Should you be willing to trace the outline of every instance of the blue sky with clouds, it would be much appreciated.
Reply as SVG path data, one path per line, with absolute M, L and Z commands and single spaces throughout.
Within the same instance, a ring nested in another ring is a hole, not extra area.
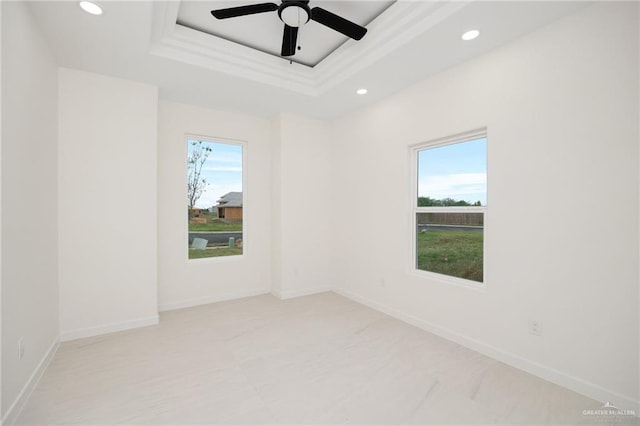
M 196 207 L 207 208 L 216 205 L 219 198 L 229 192 L 242 192 L 242 146 L 240 145 L 205 141 L 204 143 L 208 146 L 213 149 L 204 165 L 202 169 L 202 175 L 207 181 L 207 186 L 201 197 L 196 203 Z M 188 139 L 188 155 L 190 155 L 193 149 L 192 143 L 194 139 Z
M 418 155 L 418 196 L 428 196 L 435 199 L 452 198 L 456 200 L 463 200 L 473 203 L 479 200 L 485 207 L 487 203 L 486 188 L 487 165 L 486 160 L 486 138 L 480 138 L 468 142 L 458 143 L 420 151 Z
M 473 203 L 479 200 L 483 205 L 487 205 L 486 190 L 486 137 L 472 141 L 444 146 L 420 151 L 418 155 L 418 195 L 440 199 L 449 197 L 458 200 L 464 200 Z M 196 204 L 197 207 L 208 208 L 216 204 L 219 198 L 229 192 L 242 192 L 242 145 L 212 142 L 204 142 L 213 149 L 203 167 L 202 172 L 208 183 L 207 188 Z M 191 143 L 194 139 L 188 139 L 188 156 L 192 151 L 193 147 Z

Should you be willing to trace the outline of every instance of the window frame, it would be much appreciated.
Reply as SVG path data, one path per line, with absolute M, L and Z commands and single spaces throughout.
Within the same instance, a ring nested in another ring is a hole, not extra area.
M 410 232 L 411 254 L 409 269 L 410 273 L 419 277 L 435 281 L 481 291 L 486 290 L 487 285 L 486 262 L 486 244 L 489 191 L 488 155 L 489 149 L 487 128 L 480 128 L 474 130 L 428 141 L 410 146 L 410 168 L 411 172 L 410 199 L 411 228 Z M 487 179 L 486 189 L 487 201 L 485 206 L 418 207 L 419 188 L 418 179 L 419 153 L 427 149 L 432 149 L 476 140 L 482 138 L 486 139 L 487 143 L 486 149 Z M 482 213 L 484 217 L 483 224 L 483 278 L 482 282 L 452 276 L 435 272 L 418 269 L 417 248 L 417 217 L 418 213 Z
M 188 182 L 188 167 L 186 159 L 187 157 L 189 140 L 202 140 L 206 142 L 232 145 L 236 145 L 242 147 L 242 201 L 243 205 L 242 218 L 242 254 L 225 256 L 199 258 L 193 259 L 189 259 L 189 220 L 188 211 L 183 212 L 182 226 L 183 234 L 186 239 L 186 249 L 184 252 L 184 258 L 187 263 L 218 262 L 238 261 L 244 259 L 246 255 L 250 245 L 246 243 L 245 238 L 247 234 L 247 199 L 248 199 L 246 186 L 248 174 L 247 169 L 247 157 L 248 145 L 247 141 L 192 133 L 185 133 L 183 139 L 183 146 L 185 150 L 183 170 L 184 181 L 183 188 L 187 188 Z

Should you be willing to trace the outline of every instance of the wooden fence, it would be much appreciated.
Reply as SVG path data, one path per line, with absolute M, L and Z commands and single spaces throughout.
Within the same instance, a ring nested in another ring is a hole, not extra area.
M 484 226 L 484 213 L 417 213 L 417 225 L 425 225 L 429 224 L 434 225 L 454 225 L 477 226 Z

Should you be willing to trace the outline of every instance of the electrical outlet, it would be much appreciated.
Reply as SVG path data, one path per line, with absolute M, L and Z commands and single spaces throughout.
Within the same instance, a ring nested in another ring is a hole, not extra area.
M 20 337 L 18 341 L 18 359 L 21 360 L 24 356 L 24 346 L 23 337 Z
M 530 334 L 538 336 L 542 335 L 541 334 L 541 322 L 538 320 L 530 320 L 529 323 L 529 330 Z

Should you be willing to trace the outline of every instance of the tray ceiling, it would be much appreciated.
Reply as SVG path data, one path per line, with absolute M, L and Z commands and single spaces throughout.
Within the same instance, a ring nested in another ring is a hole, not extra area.
M 218 1 L 214 2 L 188 1 L 180 2 L 176 24 L 279 57 L 282 43 L 283 24 L 276 11 L 221 20 L 215 19 L 209 12 L 213 9 L 221 9 L 259 3 L 264 0 L 245 0 L 241 1 Z M 298 34 L 298 44 L 300 48 L 295 55 L 286 59 L 311 67 L 316 66 L 350 38 L 313 21 L 309 22 L 300 28 Z M 365 27 L 384 12 L 396 0 L 374 1 L 363 0 L 351 1 L 333 1 L 313 0 L 308 4 L 311 8 L 320 7 Z

